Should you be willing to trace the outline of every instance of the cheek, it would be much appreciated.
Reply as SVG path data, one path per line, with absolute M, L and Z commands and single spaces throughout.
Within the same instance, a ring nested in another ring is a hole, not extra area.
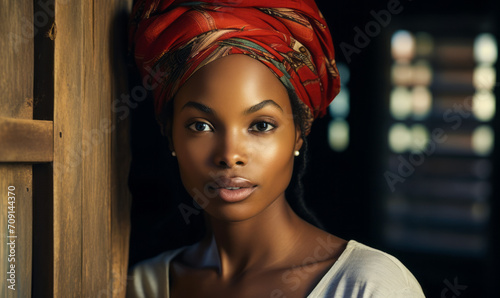
M 175 148 L 181 151 L 179 152 L 180 156 L 180 162 L 189 163 L 194 163 L 198 164 L 206 160 L 213 148 L 214 142 L 208 138 L 191 138 L 178 143 L 180 145 Z
M 283 146 L 283 143 L 278 143 L 272 142 L 274 143 L 269 143 L 264 146 L 262 146 L 259 153 L 257 153 L 255 157 L 259 159 L 261 164 L 268 165 L 266 168 L 269 168 L 279 170 L 281 169 L 290 163 L 290 155 L 288 146 Z
M 175 149 L 180 151 L 177 154 L 177 158 L 182 181 L 186 186 L 190 185 L 191 187 L 205 175 L 206 175 L 208 158 L 211 150 L 209 144 L 205 143 L 207 142 L 202 143 L 190 140 L 186 142 L 178 142 L 179 146 Z
M 176 158 L 178 163 L 181 180 L 188 192 L 194 187 L 199 188 L 200 186 L 195 184 L 198 181 L 204 181 L 200 177 L 204 171 L 204 168 L 206 164 L 207 156 L 208 152 L 210 152 L 208 145 L 202 138 L 192 138 L 181 130 L 185 128 L 175 125 L 174 125 L 172 133 L 172 139 L 174 148 L 177 154 Z M 203 151 L 199 149 L 203 147 Z
M 263 168 L 262 174 L 266 181 L 270 181 L 277 186 L 282 185 L 286 187 L 290 181 L 293 170 L 294 156 L 293 157 L 294 136 L 290 134 L 284 134 L 282 137 L 275 139 L 271 142 L 269 142 L 262 147 L 260 154 L 255 155 L 259 160 L 258 164 Z

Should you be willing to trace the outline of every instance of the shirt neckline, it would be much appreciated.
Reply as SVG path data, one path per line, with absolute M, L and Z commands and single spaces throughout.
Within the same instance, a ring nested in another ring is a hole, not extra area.
M 348 257 L 352 251 L 354 247 L 358 244 L 355 240 L 349 240 L 344 250 L 339 257 L 333 264 L 330 268 L 323 276 L 306 298 L 319 297 L 320 292 L 329 284 L 332 277 L 339 269 Z
M 357 243 L 355 240 L 348 240 L 346 247 L 337 260 L 333 264 L 329 269 L 323 276 L 313 289 L 308 295 L 307 298 L 317 297 L 321 290 L 328 284 L 331 277 L 333 275 L 337 272 L 339 267 L 345 262 L 345 260 L 351 252 L 353 248 Z M 166 261 L 166 290 L 167 298 L 171 297 L 170 296 L 170 278 L 169 274 L 170 266 L 170 262 L 178 255 L 189 246 L 184 246 L 173 251 L 169 256 Z

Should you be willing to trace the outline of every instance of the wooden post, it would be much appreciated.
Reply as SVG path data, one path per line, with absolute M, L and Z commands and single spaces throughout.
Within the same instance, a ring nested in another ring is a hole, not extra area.
M 11 163 L 0 163 L 0 237 L 1 241 L 0 250 L 0 297 L 31 297 L 32 217 L 32 186 L 31 182 L 32 170 L 31 164 Z M 0 116 L 15 122 L 21 119 L 32 119 L 33 111 L 33 31 L 29 24 L 33 24 L 33 6 L 31 1 L 18 1 L 0 0 L 0 48 L 2 52 L 0 56 L 0 93 Z M 8 281 L 11 270 L 15 271 L 14 290 L 7 288 L 12 284 Z M 0 146 L 7 146 L 10 144 L 4 144 L 0 140 Z M 10 217 L 8 211 L 13 211 Z M 8 245 L 12 240 L 14 245 Z
M 120 119 L 113 111 L 113 103 L 128 93 L 125 74 L 127 16 L 133 0 L 103 0 L 81 1 L 55 0 L 35 1 L 21 0 L 17 1 L 0 0 L 0 47 L 2 51 L 0 58 L 0 90 L 2 94 L 0 105 L 0 232 L 3 243 L 0 247 L 0 297 L 94 297 L 125 297 L 128 254 L 130 196 L 127 186 L 128 169 L 130 162 L 128 134 L 128 118 Z M 8 289 L 11 265 L 15 265 L 14 290 Z
M 112 66 L 114 51 L 111 43 L 114 23 L 117 15 L 130 8 L 131 4 L 128 0 L 96 0 L 78 2 L 56 1 L 55 9 L 56 13 L 57 34 L 55 38 L 54 73 L 54 297 L 124 297 L 128 247 L 128 208 L 130 200 L 124 179 L 124 172 L 128 173 L 128 160 L 116 162 L 117 156 L 129 156 L 116 151 L 120 148 L 128 148 L 128 140 L 116 136 L 125 136 L 121 132 L 126 122 L 119 123 L 111 105 L 119 97 L 114 79 L 124 73 L 115 73 Z

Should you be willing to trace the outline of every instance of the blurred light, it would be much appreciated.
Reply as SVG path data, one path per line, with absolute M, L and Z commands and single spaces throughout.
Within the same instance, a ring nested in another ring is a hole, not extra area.
M 488 155 L 492 151 L 494 143 L 494 133 L 490 126 L 483 125 L 476 128 L 473 133 L 472 138 L 472 148 L 474 152 L 478 155 L 483 155 L 481 156 Z
M 396 123 L 390 128 L 389 133 L 389 146 L 391 150 L 397 153 L 401 153 L 406 151 L 410 147 L 412 140 L 412 136 L 410 131 L 405 125 L 400 123 Z
M 339 72 L 339 74 L 341 78 L 341 83 L 342 85 L 346 85 L 349 83 L 350 79 L 350 71 L 348 67 L 345 63 L 339 62 L 337 64 L 337 68 Z
M 412 34 L 405 30 L 398 30 L 393 34 L 391 42 L 391 50 L 394 60 L 403 61 L 410 61 L 414 57 L 415 51 L 415 40 Z
M 416 124 L 412 126 L 411 133 L 412 142 L 411 143 L 411 147 L 413 152 L 420 152 L 424 150 L 428 143 L 429 139 L 429 133 L 426 127 L 420 124 Z
M 413 88 L 412 97 L 413 98 L 412 103 L 414 117 L 418 119 L 422 119 L 426 117 L 430 112 L 432 104 L 432 95 L 428 88 L 423 86 L 418 86 Z
M 334 118 L 338 117 L 345 118 L 348 116 L 350 109 L 350 93 L 348 88 L 342 88 L 340 92 L 330 104 L 329 107 L 330 115 Z
M 390 97 L 390 107 L 391 113 L 394 118 L 399 120 L 403 120 L 407 118 L 410 114 L 412 110 L 412 96 L 410 92 L 407 88 L 403 87 L 397 87 L 392 90 Z
M 474 115 L 478 120 L 483 121 L 490 121 L 494 117 L 496 110 L 496 99 L 494 94 L 490 91 L 482 89 L 476 92 L 473 98 L 473 111 Z
M 344 151 L 347 147 L 349 143 L 349 125 L 345 120 L 332 120 L 329 125 L 329 130 L 328 137 L 330 148 L 335 151 Z
M 486 33 L 478 35 L 474 42 L 474 57 L 476 62 L 480 63 L 493 64 L 497 61 L 498 55 L 498 50 L 496 38 L 492 34 Z
M 392 83 L 395 85 L 411 85 L 413 82 L 413 68 L 410 64 L 406 63 L 394 63 L 391 70 L 391 75 Z
M 473 84 L 476 89 L 486 89 L 490 90 L 495 86 L 496 76 L 496 71 L 492 66 L 484 65 L 479 65 L 474 69 L 473 78 Z
M 431 84 L 432 78 L 432 70 L 428 62 L 424 60 L 420 60 L 415 63 L 413 70 L 413 83 L 416 85 L 423 85 L 427 86 Z
M 434 47 L 432 36 L 430 34 L 423 32 L 419 32 L 415 34 L 416 44 L 416 55 L 419 56 L 429 56 L 432 54 Z
M 489 218 L 490 212 L 490 206 L 484 203 L 474 203 L 473 205 L 472 203 L 471 212 L 472 216 L 476 221 L 480 221 L 480 222 L 484 221 Z

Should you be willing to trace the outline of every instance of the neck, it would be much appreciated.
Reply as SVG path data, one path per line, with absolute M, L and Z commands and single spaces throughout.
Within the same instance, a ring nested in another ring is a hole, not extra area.
M 207 263 L 218 267 L 220 277 L 230 279 L 249 270 L 254 270 L 277 267 L 293 253 L 294 248 L 298 242 L 304 226 L 309 225 L 295 214 L 283 196 L 282 196 L 257 215 L 244 221 L 236 222 L 222 221 L 206 215 L 209 229 L 203 246 L 207 248 Z

